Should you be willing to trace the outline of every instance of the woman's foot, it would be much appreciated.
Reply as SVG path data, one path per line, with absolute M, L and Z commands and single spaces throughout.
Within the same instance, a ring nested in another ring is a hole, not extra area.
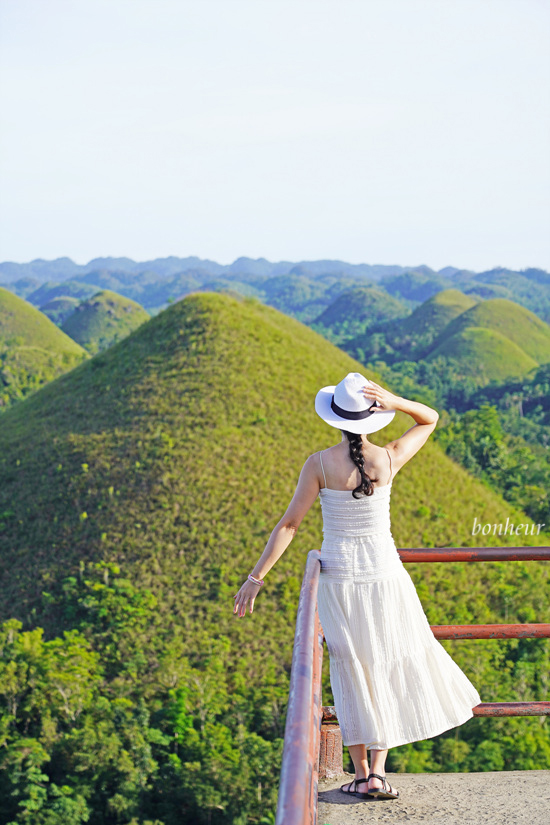
M 365 777 L 357 777 L 350 782 L 345 784 L 340 787 L 340 790 L 346 794 L 355 796 L 359 798 L 367 798 L 368 784 L 368 779 Z
M 384 775 L 374 774 L 370 773 L 368 779 L 368 792 L 371 797 L 383 799 L 395 799 L 399 797 L 399 792 L 392 788 Z

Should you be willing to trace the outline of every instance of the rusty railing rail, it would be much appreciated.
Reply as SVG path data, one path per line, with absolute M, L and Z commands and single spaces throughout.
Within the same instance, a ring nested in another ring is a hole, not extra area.
M 334 707 L 321 707 L 321 674 L 324 639 L 317 612 L 317 591 L 319 579 L 321 554 L 319 550 L 311 550 L 308 554 L 299 600 L 296 624 L 277 811 L 275 825 L 317 825 L 317 790 L 320 766 L 319 754 L 327 754 L 326 741 L 321 741 L 321 727 L 324 733 L 324 740 L 333 733 L 332 749 L 337 742 L 341 750 L 341 741 Z M 403 563 L 420 562 L 462 562 L 541 560 L 550 560 L 550 547 L 500 547 L 496 548 L 408 548 L 397 550 Z M 430 626 L 437 639 L 464 639 L 550 638 L 550 624 L 530 624 L 505 625 L 460 625 Z M 496 703 L 482 703 L 474 709 L 474 716 L 537 716 L 550 715 L 550 702 L 500 702 Z M 322 776 L 326 773 L 321 765 Z
M 308 554 L 299 599 L 291 671 L 276 819 L 276 825 L 315 825 L 317 809 L 318 758 L 321 720 L 321 677 L 323 642 L 317 611 L 317 591 L 320 569 L 320 550 L 311 550 Z

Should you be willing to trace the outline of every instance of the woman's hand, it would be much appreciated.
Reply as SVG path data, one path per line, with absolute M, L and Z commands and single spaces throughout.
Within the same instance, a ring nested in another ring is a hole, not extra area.
M 238 613 L 239 618 L 245 615 L 248 602 L 250 602 L 250 613 L 252 613 L 255 599 L 262 585 L 257 585 L 247 579 L 235 596 L 234 613 Z
M 363 392 L 367 399 L 373 399 L 378 403 L 378 407 L 375 407 L 374 412 L 378 409 L 383 410 L 398 410 L 402 399 L 382 387 L 375 382 L 371 381 L 370 384 L 364 387 Z

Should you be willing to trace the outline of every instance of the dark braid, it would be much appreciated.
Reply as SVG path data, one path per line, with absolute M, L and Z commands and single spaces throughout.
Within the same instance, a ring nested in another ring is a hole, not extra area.
M 360 494 L 368 495 L 372 495 L 374 490 L 373 482 L 365 472 L 364 467 L 363 444 L 361 435 L 345 431 L 344 432 L 349 442 L 349 453 L 352 460 L 359 470 L 361 478 L 361 482 L 353 491 L 354 498 L 359 498 Z

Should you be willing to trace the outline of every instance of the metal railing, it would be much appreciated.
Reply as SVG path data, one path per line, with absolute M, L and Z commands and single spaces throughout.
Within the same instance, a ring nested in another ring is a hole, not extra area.
M 276 825 L 317 825 L 317 791 L 319 775 L 319 756 L 322 721 L 337 723 L 335 708 L 321 706 L 321 676 L 324 639 L 317 612 L 317 591 L 319 579 L 321 555 L 319 550 L 311 550 L 308 554 L 299 600 L 290 678 L 290 683 L 276 819 Z M 403 563 L 416 562 L 550 560 L 550 547 L 493 548 L 406 548 L 398 551 Z M 494 639 L 550 637 L 550 624 L 508 624 L 504 625 L 465 625 L 431 626 L 436 639 Z M 550 715 L 550 702 L 506 702 L 502 703 L 482 703 L 473 709 L 474 716 L 535 716 Z

